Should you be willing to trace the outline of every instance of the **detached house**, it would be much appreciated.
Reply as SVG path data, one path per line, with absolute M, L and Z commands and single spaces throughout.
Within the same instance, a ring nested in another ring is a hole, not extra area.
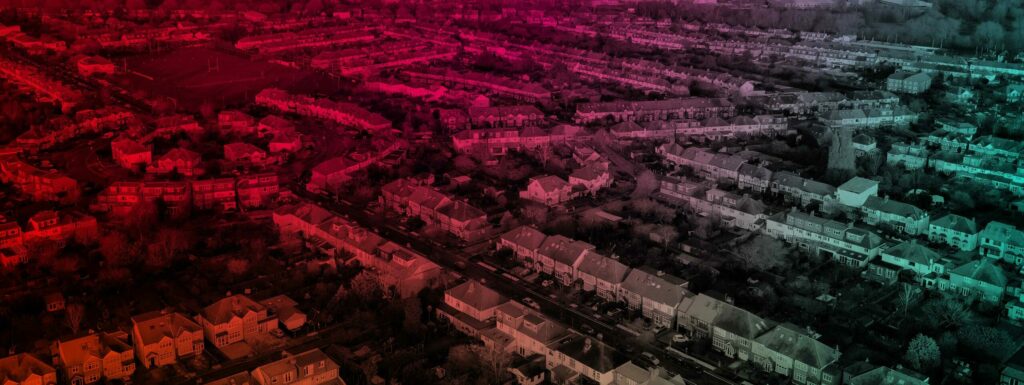
M 438 316 L 447 321 L 462 333 L 472 337 L 479 337 L 482 331 L 495 326 L 495 310 L 508 300 L 493 290 L 474 280 L 470 280 L 445 291 L 444 302 L 437 310 Z
M 1019 266 L 1024 265 L 1024 232 L 1012 225 L 996 221 L 993 221 L 988 223 L 979 235 L 979 251 L 982 256 L 997 260 L 1003 260 Z
M 615 369 L 630 361 L 627 357 L 612 347 L 596 339 L 586 336 L 575 334 L 561 340 L 548 353 L 546 364 L 550 371 L 553 383 L 583 383 L 582 378 L 600 385 L 607 385 L 612 384 L 615 378 Z
M 314 349 L 293 355 L 283 351 L 282 359 L 258 367 L 251 372 L 251 376 L 255 383 L 261 385 L 344 385 L 344 381 L 339 376 L 339 365 L 319 349 Z
M 872 196 L 867 198 L 861 209 L 865 222 L 871 225 L 876 225 L 891 229 L 898 232 L 913 236 L 927 234 L 929 230 L 929 214 L 922 210 L 912 205 L 887 198 Z
M 125 169 L 134 170 L 147 166 L 152 162 L 152 152 L 150 148 L 130 139 L 123 138 L 111 141 L 111 150 L 113 161 Z
M 178 359 L 197 356 L 201 354 L 204 347 L 203 328 L 183 314 L 166 310 L 147 313 L 132 317 L 133 328 L 132 333 L 136 356 L 145 368 L 170 365 L 176 363 Z
M 975 221 L 962 216 L 950 213 L 943 216 L 933 221 L 929 225 L 928 239 L 932 242 L 941 243 L 966 251 L 972 251 L 978 247 L 979 230 Z
M 1008 279 L 1003 269 L 989 260 L 983 259 L 969 262 L 950 271 L 949 280 L 950 289 L 964 296 L 976 296 L 983 301 L 990 303 L 999 303 L 1004 293 Z
M 271 317 L 266 307 L 244 295 L 236 294 L 222 299 L 204 308 L 197 319 L 203 329 L 206 339 L 218 348 L 241 342 L 255 342 L 267 336 L 271 330 L 276 329 L 278 321 L 276 317 Z
M 191 177 L 200 175 L 204 171 L 200 168 L 201 160 L 201 156 L 197 153 L 183 149 L 177 148 L 170 151 L 158 159 L 153 166 L 146 170 L 148 172 L 158 174 L 168 174 L 176 172 L 186 177 Z
M 527 185 L 526 189 L 520 192 L 520 197 L 526 199 L 544 204 L 550 206 L 557 206 L 571 199 L 572 189 L 569 183 L 557 176 L 551 175 L 544 175 L 546 176 L 531 177 Z

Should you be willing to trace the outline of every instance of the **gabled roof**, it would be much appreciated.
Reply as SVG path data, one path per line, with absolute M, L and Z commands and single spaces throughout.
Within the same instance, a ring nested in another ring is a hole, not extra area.
M 949 213 L 938 218 L 930 222 L 931 225 L 967 234 L 977 234 L 979 231 L 977 224 L 974 220 L 953 213 Z
M 572 335 L 561 342 L 555 349 L 559 352 L 575 360 L 585 366 L 599 373 L 607 373 L 629 361 L 627 357 L 622 354 L 612 347 L 602 342 L 592 338 L 580 335 Z
M 611 283 L 620 283 L 624 281 L 629 270 L 629 267 L 615 260 L 592 251 L 588 251 L 584 256 L 578 268 L 579 272 L 591 275 L 600 280 Z
M 245 295 L 237 294 L 222 299 L 204 308 L 202 312 L 203 318 L 214 325 L 218 325 L 228 323 L 234 318 L 244 318 L 247 314 L 252 313 L 265 312 L 266 308 L 262 305 L 256 302 Z
M 688 304 L 685 313 L 691 317 L 723 329 L 744 338 L 753 339 L 771 328 L 771 321 L 762 318 L 746 310 L 703 294 L 699 294 Z
M 913 205 L 886 198 L 871 196 L 866 201 L 864 205 L 864 209 L 897 215 L 902 217 L 915 219 L 922 218 L 927 215 L 927 213 Z
M 175 339 L 182 334 L 186 332 L 198 332 L 202 330 L 199 325 L 184 315 L 176 312 L 155 311 L 132 317 L 132 321 L 139 336 L 141 336 L 141 341 L 135 341 L 136 345 L 140 343 L 147 345 L 158 343 L 165 338 Z
M 493 308 L 505 303 L 508 299 L 495 291 L 487 287 L 475 280 L 470 280 L 448 290 L 446 294 L 478 310 L 484 310 Z
M 530 178 L 529 184 L 537 184 L 544 192 L 555 192 L 568 188 L 568 182 L 558 176 L 550 175 L 534 177 Z
M 667 275 L 659 275 L 659 273 L 650 273 L 641 269 L 632 269 L 621 284 L 623 289 L 641 296 L 652 301 L 674 307 L 680 304 L 684 298 L 691 294 L 684 287 L 685 281 L 673 276 Z
M 585 242 L 571 239 L 560 235 L 553 235 L 546 238 L 539 249 L 538 254 L 546 256 L 556 261 L 565 265 L 575 266 L 586 251 L 595 249 L 595 246 Z
M 756 338 L 756 342 L 775 352 L 779 353 L 799 362 L 820 370 L 833 363 L 839 358 L 839 352 L 810 337 L 791 324 L 779 324 L 764 334 Z
M 547 236 L 542 232 L 530 226 L 523 225 L 500 236 L 501 239 L 511 243 L 515 244 L 528 250 L 538 250 Z
M 994 264 L 987 259 L 982 259 L 969 262 L 951 271 L 950 274 L 969 278 L 1001 288 L 1005 287 L 1008 281 L 1005 273 L 1002 268 Z
M 943 256 L 936 252 L 925 245 L 918 242 L 912 239 L 901 243 L 885 250 L 884 253 L 918 264 L 927 266 L 941 259 Z
M 56 374 L 55 369 L 41 360 L 30 354 L 22 353 L 2 358 L 0 358 L 0 383 L 7 384 L 11 382 L 18 384 L 33 375 L 42 376 L 48 374 Z

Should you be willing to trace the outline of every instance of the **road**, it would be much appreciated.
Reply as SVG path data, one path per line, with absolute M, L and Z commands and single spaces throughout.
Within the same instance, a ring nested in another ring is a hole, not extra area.
M 604 321 L 600 315 L 583 306 L 574 307 L 543 294 L 539 285 L 525 282 L 498 268 L 470 261 L 471 255 L 461 250 L 448 248 L 410 233 L 379 215 L 367 211 L 365 207 L 357 207 L 343 201 L 338 201 L 312 194 L 300 189 L 295 189 L 296 194 L 304 197 L 367 228 L 372 229 L 385 238 L 404 245 L 426 256 L 436 263 L 469 278 L 480 281 L 507 297 L 520 300 L 527 296 L 537 302 L 542 312 L 557 319 L 564 324 L 577 328 L 587 325 L 594 329 L 595 334 L 601 334 L 603 341 L 614 347 L 634 345 L 638 351 L 651 351 L 661 362 L 661 366 L 697 384 L 718 385 L 735 385 L 737 384 L 691 359 L 684 361 L 674 357 L 663 346 L 641 346 L 633 334 Z

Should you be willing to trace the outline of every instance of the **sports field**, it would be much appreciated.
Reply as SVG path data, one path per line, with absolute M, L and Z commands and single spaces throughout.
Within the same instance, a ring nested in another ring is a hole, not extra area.
M 210 48 L 192 47 L 154 55 L 141 55 L 128 59 L 127 88 L 144 90 L 152 95 L 170 97 L 177 100 L 179 108 L 194 109 L 207 100 L 218 106 L 250 102 L 256 93 L 267 87 L 277 87 L 298 93 L 333 93 L 335 82 L 315 72 L 291 68 L 258 60 L 254 60 Z

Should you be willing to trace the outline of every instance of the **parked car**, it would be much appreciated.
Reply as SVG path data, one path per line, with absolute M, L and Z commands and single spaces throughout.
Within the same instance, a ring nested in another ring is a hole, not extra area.
M 660 364 L 660 360 L 655 357 L 652 353 L 648 352 L 644 352 L 640 355 L 654 365 L 658 365 Z
M 523 303 L 530 307 L 540 310 L 540 305 L 535 301 L 532 298 L 526 297 L 523 299 Z

